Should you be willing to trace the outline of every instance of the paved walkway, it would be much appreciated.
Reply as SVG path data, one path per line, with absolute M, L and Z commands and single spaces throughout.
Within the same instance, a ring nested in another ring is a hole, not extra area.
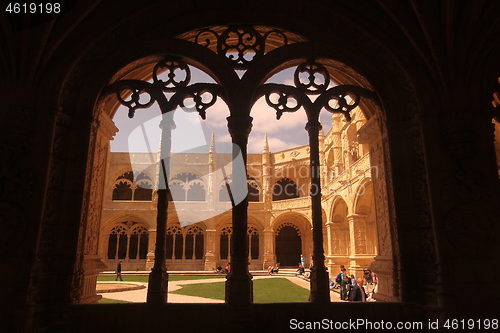
M 169 293 L 172 291 L 181 289 L 183 285 L 202 283 L 211 283 L 225 281 L 225 278 L 220 279 L 208 278 L 205 279 L 173 281 L 169 281 L 168 286 L 168 302 L 173 303 L 224 303 L 224 301 L 220 300 L 176 294 Z M 135 285 L 143 289 L 115 292 L 104 292 L 100 293 L 104 298 L 132 302 L 146 302 L 147 292 L 147 283 L 133 282 L 105 281 L 106 287 L 107 289 L 109 285 L 116 285 L 117 287 L 122 284 L 130 284 Z M 292 282 L 304 288 L 309 290 L 309 282 L 298 277 L 276 274 L 272 276 L 269 275 L 253 276 L 253 280 L 259 279 L 280 278 L 286 278 Z M 339 294 L 335 292 L 331 291 L 331 302 L 342 302 L 339 298 Z

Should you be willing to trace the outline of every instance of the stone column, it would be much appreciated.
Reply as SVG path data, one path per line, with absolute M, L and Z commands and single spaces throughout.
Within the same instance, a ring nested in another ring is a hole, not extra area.
M 162 120 L 160 126 L 162 129 L 160 157 L 159 163 L 160 167 L 159 188 L 157 194 L 158 198 L 157 223 L 156 243 L 155 252 L 155 258 L 154 265 L 150 274 L 149 279 L 147 299 L 147 303 L 152 304 L 164 304 L 167 300 L 167 296 L 168 276 L 165 263 L 166 257 L 166 225 L 168 217 L 168 201 L 172 199 L 168 187 L 168 178 L 170 166 L 171 136 L 171 131 L 175 128 L 175 124 L 173 120 L 174 112 L 162 112 Z
M 372 169 L 372 179 L 376 212 L 377 235 L 378 241 L 378 252 L 374 262 L 370 265 L 370 269 L 374 271 L 378 276 L 379 286 L 377 297 L 382 300 L 393 301 L 397 299 L 395 292 L 398 288 L 395 279 L 395 268 L 390 224 L 389 193 L 392 193 L 388 187 L 388 177 L 390 177 L 385 162 L 385 148 L 378 116 L 372 116 L 362 128 L 358 132 L 358 137 L 359 143 L 365 144 L 369 144 L 370 150 L 370 159 L 373 170 Z M 374 171 L 377 175 L 373 175 Z
M 248 199 L 246 196 L 243 201 L 238 203 L 233 202 L 232 217 L 232 224 L 233 230 L 231 252 L 230 272 L 227 277 L 225 300 L 228 305 L 235 306 L 245 306 L 250 305 L 253 301 L 253 289 L 252 278 L 249 272 L 248 266 L 249 266 L 247 245 L 248 205 Z M 232 180 L 233 189 L 237 189 L 243 187 L 247 188 L 247 179 L 246 170 L 248 137 L 252 126 L 252 117 L 241 117 L 231 116 L 227 118 L 228 122 L 228 128 L 232 139 L 233 147 L 233 161 L 241 151 L 245 168 L 243 171 L 233 165 Z
M 264 252 L 263 267 L 262 267 L 265 271 L 271 265 L 272 265 L 276 262 L 276 258 L 274 236 L 274 230 L 267 228 L 264 231 L 263 242 L 264 240 Z
M 311 270 L 311 286 L 310 301 L 316 303 L 326 303 L 330 302 L 330 293 L 328 284 L 329 282 L 328 272 L 326 271 L 323 244 L 323 225 L 322 221 L 320 167 L 319 142 L 319 133 L 321 126 L 317 118 L 309 121 L 306 126 L 309 136 L 310 156 L 311 178 L 311 206 L 313 230 L 313 256 L 314 264 Z
M 216 251 L 216 230 L 214 229 L 206 229 L 206 238 L 205 245 L 206 243 L 205 260 L 204 269 L 208 271 L 209 271 L 213 270 L 211 269 L 217 266 L 217 259 L 218 259 Z
M 146 270 L 150 270 L 153 268 L 154 264 L 154 258 L 155 242 L 152 240 L 156 240 L 156 228 L 153 228 L 149 230 L 149 235 L 148 250 L 146 264 Z
M 327 240 L 326 261 L 326 267 L 328 268 L 328 272 L 330 272 L 330 275 L 335 274 L 334 263 L 333 258 L 332 235 L 333 237 L 333 222 L 327 222 L 325 225 L 327 233 Z
M 365 217 L 361 215 L 353 215 L 355 214 L 347 216 L 349 225 L 350 239 L 350 258 L 349 256 L 350 264 L 350 274 L 353 274 L 357 277 L 362 277 L 364 269 L 368 268 L 368 266 L 374 260 L 371 258 L 367 258 L 366 254 L 367 252 L 367 234 Z
M 98 245 L 102 208 L 104 188 L 106 173 L 107 158 L 109 150 L 110 141 L 118 130 L 109 116 L 101 110 L 97 118 L 92 122 L 93 132 L 96 135 L 94 143 L 89 150 L 88 166 L 90 172 L 87 173 L 87 205 L 82 208 L 86 213 L 83 259 L 81 267 L 77 274 L 81 274 L 78 287 L 80 291 L 75 299 L 75 303 L 95 303 L 102 297 L 96 294 L 97 275 L 106 268 L 98 253 Z

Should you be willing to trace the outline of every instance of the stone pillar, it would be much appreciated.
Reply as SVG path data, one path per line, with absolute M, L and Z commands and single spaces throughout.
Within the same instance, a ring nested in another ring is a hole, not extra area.
M 365 217 L 361 215 L 349 215 L 347 217 L 349 225 L 350 239 L 350 258 L 349 256 L 350 264 L 349 269 L 351 274 L 353 274 L 357 277 L 361 277 L 363 274 L 363 270 L 367 268 L 373 260 L 373 258 L 366 255 L 367 253 L 367 233 Z
M 378 243 L 378 252 L 374 262 L 371 264 L 370 269 L 376 273 L 378 277 L 379 284 L 377 297 L 382 300 L 394 301 L 397 300 L 396 290 L 398 290 L 395 278 L 395 269 L 390 222 L 391 219 L 389 205 L 389 193 L 392 193 L 388 187 L 388 179 L 391 177 L 385 162 L 385 148 L 378 116 L 372 116 L 363 127 L 359 129 L 358 134 L 359 143 L 365 144 L 369 144 L 370 150 L 370 160 L 373 168 L 372 173 L 372 179 L 376 212 L 377 233 Z
M 266 228 L 264 231 L 264 235 L 263 239 L 264 243 L 264 252 L 263 267 L 262 267 L 265 271 L 271 265 L 273 265 L 276 261 L 275 245 L 274 238 L 274 230 Z
M 214 229 L 206 229 L 206 239 L 205 243 L 206 248 L 205 253 L 205 260 L 204 269 L 207 271 L 211 271 L 213 267 L 217 267 L 217 261 L 218 257 L 216 251 L 216 230 Z
M 333 222 L 327 222 L 325 225 L 327 233 L 327 240 L 326 261 L 326 266 L 328 269 L 329 274 L 331 275 L 335 274 L 334 266 L 333 253 L 332 241 L 333 233 Z
M 325 261 L 323 245 L 323 227 L 322 218 L 320 168 L 319 141 L 319 133 L 321 126 L 316 116 L 315 119 L 310 119 L 306 126 L 309 136 L 310 156 L 311 178 L 311 205 L 313 232 L 313 259 L 314 263 L 311 269 L 311 286 L 310 301 L 316 303 L 326 303 L 330 302 L 329 280 L 328 273 L 325 266 Z
M 109 116 L 101 110 L 97 119 L 94 120 L 92 124 L 93 129 L 92 133 L 95 133 L 94 144 L 90 147 L 88 156 L 88 167 L 86 183 L 86 205 L 83 206 L 84 216 L 85 233 L 84 242 L 83 260 L 77 274 L 80 275 L 78 287 L 80 291 L 75 298 L 75 303 L 95 303 L 102 297 L 96 294 L 96 286 L 98 273 L 103 271 L 106 267 L 98 254 L 98 245 L 102 208 L 107 159 L 110 141 L 118 130 Z
M 253 289 L 252 278 L 249 272 L 249 267 L 247 243 L 248 239 L 247 235 L 248 215 L 248 199 L 247 197 L 240 203 L 233 202 L 232 217 L 232 225 L 233 229 L 232 240 L 231 253 L 230 272 L 227 276 L 225 300 L 228 305 L 241 307 L 250 305 L 253 301 Z M 252 118 L 248 116 L 242 117 L 231 116 L 227 118 L 229 131 L 232 139 L 233 147 L 233 161 L 240 152 L 243 158 L 244 166 L 246 167 L 247 157 L 247 150 L 248 136 L 251 130 Z M 233 167 L 232 178 L 232 187 L 237 189 L 243 186 L 247 189 L 247 181 L 246 168 L 242 173 L 237 167 Z M 238 147 L 240 151 L 237 151 Z
M 149 235 L 148 250 L 146 264 L 146 270 L 150 271 L 153 268 L 154 264 L 154 259 L 155 241 L 157 237 L 156 236 L 156 228 L 154 228 L 149 230 Z
M 149 277 L 148 291 L 147 296 L 147 303 L 152 304 L 161 304 L 166 303 L 167 299 L 168 275 L 165 262 L 166 258 L 166 225 L 168 217 L 168 201 L 172 199 L 168 187 L 168 177 L 170 169 L 171 135 L 171 131 L 176 128 L 173 118 L 175 112 L 162 110 L 162 120 L 160 126 L 162 129 L 159 165 L 160 169 L 159 188 L 157 192 L 158 200 L 155 252 L 155 259 L 153 267 Z
M 272 168 L 271 155 L 269 150 L 268 141 L 267 135 L 266 133 L 262 157 L 262 167 L 263 171 L 262 188 L 262 200 L 264 203 L 264 210 L 269 212 L 272 208 L 272 173 L 271 166 Z

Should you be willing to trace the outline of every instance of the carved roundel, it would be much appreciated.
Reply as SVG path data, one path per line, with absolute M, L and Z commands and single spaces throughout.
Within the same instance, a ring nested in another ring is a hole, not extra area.
M 154 68 L 153 73 L 153 79 L 154 83 L 161 83 L 167 91 L 168 90 L 186 87 L 189 83 L 191 78 L 191 72 L 188 65 L 183 60 L 178 60 L 174 57 L 168 57 L 157 63 Z
M 296 69 L 294 75 L 294 80 L 295 86 L 307 94 L 312 94 L 316 95 L 321 94 L 326 91 L 329 85 L 330 81 L 329 73 L 327 69 L 322 65 L 311 59 L 308 59 L 307 61 L 300 64 Z

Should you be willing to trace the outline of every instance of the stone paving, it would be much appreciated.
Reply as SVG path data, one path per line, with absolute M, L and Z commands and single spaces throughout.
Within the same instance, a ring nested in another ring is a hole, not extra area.
M 147 283 L 125 281 L 127 282 L 115 281 L 107 281 L 105 282 L 99 282 L 97 287 L 98 293 L 102 295 L 103 298 L 132 302 L 145 302 L 147 294 Z M 173 281 L 169 281 L 168 286 L 168 302 L 175 303 L 225 303 L 221 300 L 175 294 L 169 292 L 180 289 L 183 285 L 201 283 L 211 283 L 225 281 L 225 278 L 220 279 L 209 278 L 205 279 Z M 257 275 L 253 276 L 253 280 L 259 279 L 280 278 L 286 278 L 292 282 L 306 289 L 309 289 L 309 282 L 300 278 L 289 274 L 285 275 L 277 274 L 271 275 Z M 337 292 L 331 291 L 331 302 L 342 302 Z M 116 291 L 119 290 L 123 290 L 123 285 L 126 284 L 129 289 L 125 291 Z M 104 291 L 115 290 L 115 292 L 106 292 Z

